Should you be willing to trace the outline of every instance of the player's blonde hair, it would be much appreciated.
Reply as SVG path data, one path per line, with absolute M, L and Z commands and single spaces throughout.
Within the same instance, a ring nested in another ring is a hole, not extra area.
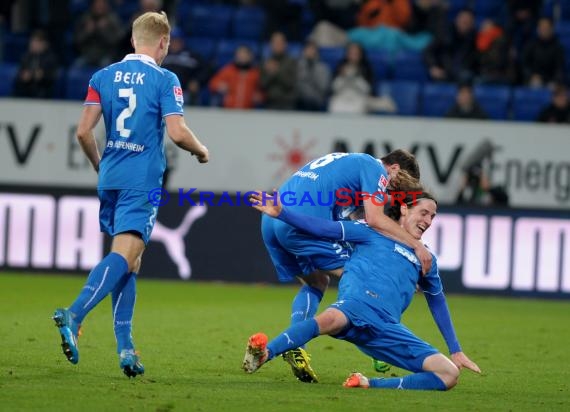
M 163 11 L 159 13 L 155 12 L 148 12 L 141 15 L 133 22 L 132 33 L 133 38 L 136 45 L 154 45 L 164 36 L 169 36 L 171 29 L 166 13 Z

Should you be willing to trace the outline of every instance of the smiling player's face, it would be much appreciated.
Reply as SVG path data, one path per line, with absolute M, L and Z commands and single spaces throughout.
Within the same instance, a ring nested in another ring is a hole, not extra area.
M 401 221 L 402 227 L 416 239 L 420 239 L 425 231 L 430 227 L 437 212 L 437 205 L 432 199 L 418 199 L 415 206 L 409 207 L 403 207 Z

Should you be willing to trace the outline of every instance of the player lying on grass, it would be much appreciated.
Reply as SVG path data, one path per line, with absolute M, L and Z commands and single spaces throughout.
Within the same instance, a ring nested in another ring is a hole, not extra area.
M 297 214 L 280 205 L 277 196 L 275 201 L 262 198 L 260 194 L 252 196 L 254 207 L 268 215 L 297 227 L 314 236 L 354 242 L 355 248 L 351 257 L 345 266 L 343 275 L 339 284 L 338 300 L 316 317 L 294 324 L 270 342 L 264 333 L 256 333 L 249 338 L 242 368 L 249 373 L 253 373 L 271 359 L 320 335 L 327 335 L 351 342 L 368 355 L 414 373 L 400 378 L 368 378 L 359 373 L 352 373 L 343 384 L 347 387 L 370 387 L 427 390 L 445 390 L 453 388 L 457 383 L 460 369 L 465 367 L 480 374 L 480 368 L 463 353 L 454 330 L 434 256 L 431 269 L 425 276 L 421 276 L 421 266 L 412 249 L 381 234 L 370 228 L 365 221 L 333 221 Z M 423 291 L 432 315 L 448 346 L 451 360 L 432 346 L 417 337 L 401 323 L 401 316 L 412 300 L 418 284 Z M 402 205 L 394 205 L 387 213 L 418 241 L 424 232 L 430 227 L 437 210 L 437 203 L 431 195 L 424 191 L 414 202 L 412 197 L 407 197 Z
M 414 156 L 405 150 L 397 149 L 378 160 L 365 153 L 331 153 L 308 163 L 290 177 L 279 189 L 286 198 L 292 211 L 331 220 L 343 220 L 345 210 L 354 208 L 361 201 L 370 226 L 384 234 L 411 246 L 426 272 L 431 264 L 431 255 L 422 243 L 413 238 L 392 220 L 384 215 L 383 203 L 387 189 L 400 190 L 410 186 L 416 186 L 420 175 L 419 166 Z M 263 216 L 261 226 L 263 240 L 281 282 L 289 282 L 299 279 L 302 285 L 293 301 L 291 309 L 291 324 L 303 321 L 316 315 L 319 304 L 328 286 L 331 276 L 340 277 L 345 263 L 350 254 L 350 246 L 345 243 L 313 236 L 282 221 Z M 303 348 L 295 348 L 282 356 L 290 364 L 296 377 L 303 382 L 317 382 L 317 377 L 309 363 L 309 356 Z M 358 193 L 375 194 L 358 200 Z M 339 190 L 347 197 L 341 199 L 336 198 Z M 335 200 L 350 201 L 340 206 Z

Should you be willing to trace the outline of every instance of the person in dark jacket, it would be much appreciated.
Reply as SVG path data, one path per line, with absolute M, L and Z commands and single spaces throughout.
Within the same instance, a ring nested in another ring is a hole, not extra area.
M 525 84 L 535 87 L 539 87 L 548 85 L 552 87 L 555 83 L 564 81 L 564 50 L 562 46 L 554 33 L 553 23 L 551 19 L 544 17 L 539 20 L 537 30 L 537 38 L 532 42 L 528 44 L 523 53 L 522 66 Z
M 553 93 L 551 103 L 540 112 L 538 119 L 539 122 L 548 123 L 570 123 L 570 103 L 568 97 L 568 92 L 566 88 L 563 84 L 557 84 Z
M 475 18 L 473 12 L 468 9 L 464 9 L 457 14 L 451 34 L 443 39 L 439 39 L 435 38 L 425 51 L 425 61 L 428 68 L 431 79 L 435 81 L 457 81 L 470 80 L 477 69 L 477 60 Z
M 488 117 L 487 113 L 486 113 L 475 99 L 472 87 L 470 84 L 463 84 L 459 86 L 455 103 L 446 114 L 446 117 L 450 118 L 471 119 L 487 119 Z
M 34 32 L 31 36 L 29 44 L 29 49 L 23 57 L 19 68 L 14 87 L 14 96 L 20 97 L 49 98 L 53 97 L 53 92 L 58 66 L 57 58 L 51 48 L 46 33 L 39 30 Z

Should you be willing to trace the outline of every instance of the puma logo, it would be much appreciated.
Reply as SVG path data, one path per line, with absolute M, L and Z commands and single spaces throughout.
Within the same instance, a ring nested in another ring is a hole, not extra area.
M 150 240 L 162 243 L 165 247 L 168 254 L 177 267 L 179 275 L 182 279 L 190 279 L 192 272 L 191 265 L 186 254 L 184 239 L 194 222 L 205 215 L 208 208 L 204 205 L 198 205 L 193 207 L 187 212 L 179 226 L 175 228 L 169 228 L 163 225 L 157 220 L 151 235 Z

